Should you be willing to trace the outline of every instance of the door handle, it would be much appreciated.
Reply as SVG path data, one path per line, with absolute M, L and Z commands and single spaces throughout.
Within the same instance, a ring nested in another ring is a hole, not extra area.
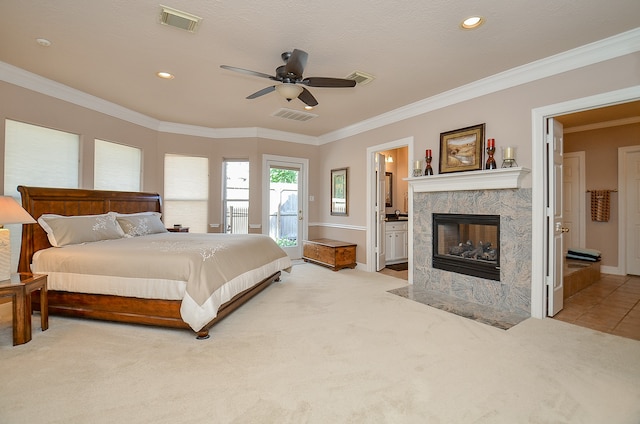
M 568 228 L 562 227 L 561 230 L 562 233 L 566 233 L 570 231 L 570 229 Z
M 299 218 L 298 218 L 301 222 L 303 219 L 302 210 L 299 210 Z
M 566 233 L 570 231 L 570 229 L 565 227 L 562 227 L 560 222 L 556 222 L 555 225 L 555 231 L 558 232 Z

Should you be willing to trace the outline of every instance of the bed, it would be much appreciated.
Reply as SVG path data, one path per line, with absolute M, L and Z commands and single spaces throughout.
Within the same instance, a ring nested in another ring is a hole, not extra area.
M 268 236 L 256 235 L 201 234 L 167 232 L 158 218 L 161 212 L 161 197 L 155 193 L 31 187 L 19 186 L 23 206 L 40 224 L 23 225 L 22 241 L 18 271 L 48 273 L 48 305 L 50 314 L 177 328 L 191 328 L 199 339 L 208 338 L 211 327 L 279 278 L 283 270 L 290 271 L 291 262 L 285 253 Z M 163 226 L 158 231 L 128 232 L 121 237 L 100 236 L 99 240 L 81 243 L 67 240 L 66 245 L 56 225 L 70 225 L 81 225 L 93 225 L 94 234 L 97 221 L 101 229 L 116 222 L 120 231 L 131 222 Z M 40 306 L 36 295 L 33 307 L 38 311 Z

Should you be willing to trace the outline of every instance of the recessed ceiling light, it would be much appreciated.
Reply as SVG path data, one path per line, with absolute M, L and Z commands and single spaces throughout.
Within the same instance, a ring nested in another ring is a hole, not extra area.
M 472 29 L 476 28 L 480 26 L 484 23 L 484 18 L 477 16 L 473 16 L 468 18 L 467 18 L 461 23 L 461 27 L 464 29 Z
M 44 38 L 37 38 L 36 41 L 40 46 L 47 47 L 51 46 L 52 43 L 48 40 Z
M 166 72 L 157 72 L 157 74 L 156 74 L 159 78 L 166 79 L 173 79 L 174 77 L 174 75 L 170 73 Z

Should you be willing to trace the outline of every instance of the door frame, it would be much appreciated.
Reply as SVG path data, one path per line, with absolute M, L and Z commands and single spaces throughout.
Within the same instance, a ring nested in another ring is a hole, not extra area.
M 269 207 L 270 169 L 271 165 L 292 166 L 299 166 L 302 179 L 301 191 L 298 194 L 299 203 L 302 209 L 301 231 L 298 237 L 299 258 L 302 258 L 302 242 L 308 238 L 308 213 L 309 209 L 308 188 L 309 179 L 308 177 L 309 159 L 303 158 L 264 154 L 262 154 L 262 234 L 269 235 Z
M 545 166 L 545 129 L 547 119 L 555 116 L 633 101 L 640 100 L 640 85 L 622 89 L 532 109 L 532 249 L 531 316 L 542 319 L 547 316 L 547 307 L 546 286 L 544 265 L 547 260 L 547 251 L 544 238 L 546 212 L 544 208 L 547 191 L 545 184 L 547 178 Z
M 367 249 L 366 260 L 367 258 L 366 269 L 369 272 L 376 272 L 376 239 L 375 235 L 377 223 L 375 219 L 376 185 L 376 169 L 375 164 L 376 154 L 383 151 L 406 147 L 408 148 L 408 154 L 409 162 L 414 156 L 414 137 L 410 136 L 404 138 L 373 146 L 368 147 L 366 151 L 367 176 L 366 181 L 366 203 L 368 212 L 366 218 L 366 243 Z M 412 284 L 412 279 L 413 239 L 411 236 L 408 241 L 408 252 L 409 256 L 408 261 L 408 278 L 409 284 Z M 410 217 L 413 217 L 413 205 L 412 196 L 409 196 L 408 212 Z M 408 222 L 409 228 L 409 234 L 413 234 L 413 222 L 410 218 Z M 411 172 L 411 166 L 407 166 L 407 172 Z

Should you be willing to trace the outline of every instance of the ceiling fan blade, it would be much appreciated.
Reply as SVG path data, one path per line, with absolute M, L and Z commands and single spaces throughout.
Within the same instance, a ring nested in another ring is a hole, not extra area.
M 269 86 L 250 95 L 245 98 L 248 99 L 254 99 L 261 96 L 269 93 L 274 91 L 275 90 L 275 86 Z
M 305 51 L 294 49 L 285 66 L 286 71 L 297 76 L 297 78 L 302 78 L 303 72 L 307 62 L 308 55 Z
M 221 68 L 228 70 L 245 74 L 252 76 L 254 76 L 275 80 L 277 79 L 273 76 L 263 73 L 236 67 L 225 65 L 220 65 Z
M 302 87 L 304 89 L 303 90 L 298 97 L 302 102 L 311 107 L 317 106 L 318 104 L 317 100 L 315 98 L 306 88 Z
M 311 87 L 333 87 L 337 88 L 346 87 L 353 87 L 357 84 L 355 80 L 347 79 L 336 78 L 318 77 L 310 77 L 304 79 L 301 83 Z

